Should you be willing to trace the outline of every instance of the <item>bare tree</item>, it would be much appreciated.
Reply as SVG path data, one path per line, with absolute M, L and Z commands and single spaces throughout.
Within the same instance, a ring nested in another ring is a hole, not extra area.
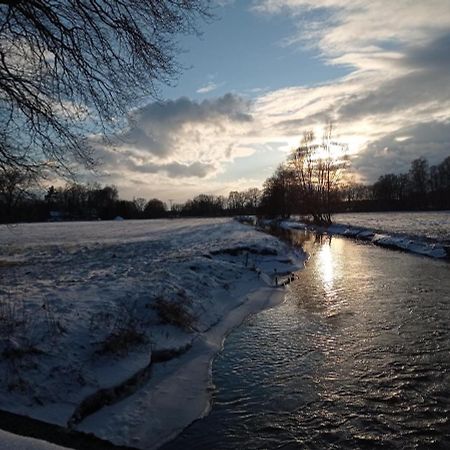
M 245 206 L 249 213 L 254 213 L 257 209 L 259 205 L 261 194 L 260 190 L 257 188 L 250 188 L 244 192 L 245 202 Z
M 311 214 L 315 223 L 331 224 L 331 216 L 333 209 L 334 198 L 337 194 L 337 188 L 341 180 L 343 171 L 348 165 L 346 154 L 347 145 L 333 140 L 333 124 L 328 124 L 324 130 L 321 141 L 317 141 L 313 131 L 305 132 L 300 146 L 294 150 L 290 158 L 290 165 L 301 193 L 306 211 Z
M 178 33 L 195 33 L 197 19 L 209 17 L 211 0 L 0 0 L 0 166 L 33 169 L 43 166 L 56 170 L 61 169 L 68 170 L 73 160 L 89 165 L 95 161 L 85 136 L 99 131 L 103 132 L 119 124 L 124 112 L 139 99 L 145 97 L 158 98 L 158 83 L 169 83 L 181 70 L 175 59 L 178 51 L 175 38 Z
M 133 203 L 135 206 L 137 211 L 139 212 L 143 212 L 147 203 L 147 201 L 146 199 L 141 197 L 136 197 L 138 198 L 133 198 Z
M 7 222 L 13 218 L 13 213 L 14 209 L 19 202 L 32 195 L 30 189 L 36 185 L 36 178 L 33 173 L 11 168 L 5 169 L 0 166 L 0 223 Z
M 264 215 L 270 217 L 277 217 L 288 218 L 292 213 L 297 212 L 299 198 L 297 194 L 297 182 L 292 169 L 285 164 L 281 164 L 277 168 L 274 174 L 264 182 L 264 187 L 259 206 L 259 212 Z

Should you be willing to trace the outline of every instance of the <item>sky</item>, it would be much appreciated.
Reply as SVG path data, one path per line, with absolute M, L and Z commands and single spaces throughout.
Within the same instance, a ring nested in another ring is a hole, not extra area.
M 101 163 L 97 179 L 105 184 L 116 184 L 122 198 L 144 197 L 181 202 L 201 193 L 227 196 L 230 191 L 262 186 L 264 181 L 299 143 L 304 131 L 313 129 L 319 136 L 327 122 L 333 121 L 336 139 L 348 144 L 352 163 L 351 170 L 355 181 L 373 183 L 381 174 L 406 172 L 413 159 L 423 156 L 433 165 L 450 156 L 450 0 L 221 0 L 215 10 L 215 18 L 207 23 L 200 23 L 201 36 L 183 36 L 179 38 L 180 53 L 179 60 L 185 69 L 174 85 L 161 87 L 161 100 L 148 99 L 128 113 L 128 126 L 119 133 L 120 143 L 113 147 L 100 147 L 97 154 Z

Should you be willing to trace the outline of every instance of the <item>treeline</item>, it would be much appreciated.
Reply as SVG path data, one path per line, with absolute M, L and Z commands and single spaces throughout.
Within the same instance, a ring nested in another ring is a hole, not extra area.
M 255 187 L 241 192 L 237 191 L 231 191 L 227 197 L 201 194 L 193 198 L 182 204 L 174 204 L 172 207 L 172 213 L 177 216 L 186 217 L 192 216 L 203 217 L 233 216 L 238 215 L 252 215 L 258 213 L 258 208 L 260 203 L 261 191 Z
M 450 155 L 439 164 L 430 166 L 427 160 L 423 157 L 413 160 L 408 172 L 399 174 L 390 173 L 380 176 L 374 184 L 369 186 L 360 184 L 350 183 L 342 187 L 339 209 L 353 211 L 429 210 L 437 210 L 450 209 Z
M 165 217 L 167 213 L 167 206 L 161 200 L 153 199 L 147 201 L 141 198 L 136 198 L 131 201 L 120 199 L 116 186 L 101 186 L 95 183 L 86 185 L 76 184 L 69 184 L 64 187 L 56 187 L 52 186 L 45 190 L 39 187 L 38 181 L 35 177 L 12 170 L 3 172 L 0 177 L 0 222 L 25 222 L 54 220 L 107 220 L 119 217 L 130 219 Z
M 242 192 L 232 191 L 228 197 L 201 194 L 183 204 L 174 204 L 169 209 L 166 203 L 156 198 L 148 200 L 141 198 L 136 198 L 129 200 L 120 199 L 118 189 L 114 186 L 101 186 L 97 183 L 84 185 L 75 183 L 60 187 L 51 186 L 45 189 L 39 186 L 39 179 L 35 175 L 11 169 L 9 170 L 0 170 L 0 223 L 44 221 L 81 220 L 109 220 L 117 218 L 130 219 L 149 219 L 171 217 L 188 217 L 193 216 L 202 217 L 221 216 L 245 214 L 256 214 L 260 197 L 260 191 L 254 188 Z
M 344 181 L 343 172 L 347 164 L 334 157 L 320 160 L 310 158 L 310 151 L 315 149 L 304 141 L 264 184 L 263 191 L 254 188 L 243 191 L 231 191 L 227 197 L 201 194 L 184 203 L 174 204 L 169 208 L 166 203 L 156 198 L 148 200 L 141 198 L 130 200 L 120 199 L 116 186 L 69 184 L 63 187 L 41 189 L 37 175 L 12 169 L 0 171 L 0 223 L 56 220 L 107 220 L 119 217 L 126 219 L 146 219 L 170 217 L 212 217 L 242 215 L 256 215 L 268 217 L 288 217 L 294 214 L 311 216 L 315 222 L 327 223 L 331 221 L 331 214 L 338 212 L 367 212 L 374 211 L 450 209 L 450 156 L 439 164 L 430 167 L 425 157 L 413 160 L 407 173 L 382 175 L 372 186 Z
M 304 173 L 292 166 L 292 155 L 287 163 L 280 166 L 272 177 L 266 180 L 259 208 L 260 215 L 274 217 L 278 216 L 285 217 L 295 214 L 312 216 L 316 222 L 325 222 L 330 220 L 329 214 L 340 212 L 401 211 L 408 210 L 439 210 L 450 209 L 450 155 L 439 164 L 430 166 L 427 160 L 423 157 L 413 160 L 408 172 L 399 174 L 390 174 L 381 175 L 373 185 L 367 185 L 351 182 L 345 182 L 344 174 L 339 175 L 340 168 L 336 166 L 330 170 L 325 170 L 325 178 L 329 174 L 333 182 L 324 199 L 324 189 L 320 190 L 319 185 L 313 181 L 309 185 L 302 182 Z M 309 203 L 315 203 L 315 208 L 320 212 L 326 212 L 326 217 L 314 217 L 314 206 Z M 305 173 L 312 173 L 310 169 L 302 168 Z

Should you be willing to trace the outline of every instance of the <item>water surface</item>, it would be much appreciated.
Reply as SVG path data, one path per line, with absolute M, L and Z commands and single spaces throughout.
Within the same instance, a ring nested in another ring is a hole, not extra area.
M 293 284 L 284 304 L 250 318 L 226 340 L 224 351 L 216 358 L 213 367 L 213 379 L 216 386 L 211 414 L 196 422 L 174 441 L 165 446 L 165 450 L 182 448 L 193 449 L 291 449 L 448 449 L 450 440 L 450 263 L 382 249 L 369 244 L 338 238 L 308 239 L 305 245 L 311 253 L 311 259 L 299 279 Z M 296 232 L 297 239 L 303 240 L 301 233 Z

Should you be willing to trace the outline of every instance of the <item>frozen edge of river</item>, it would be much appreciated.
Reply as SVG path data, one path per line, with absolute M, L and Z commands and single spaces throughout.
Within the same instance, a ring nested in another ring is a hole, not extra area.
M 292 220 L 286 220 L 276 224 L 283 229 L 311 229 L 314 231 L 318 231 L 373 243 L 375 245 L 382 247 L 396 250 L 400 250 L 420 255 L 438 259 L 450 259 L 450 246 L 442 244 L 438 242 L 433 242 L 406 235 L 397 235 L 378 232 L 371 229 L 344 224 L 333 224 L 327 227 L 323 226 L 315 226 Z
M 211 404 L 212 382 L 212 362 L 215 356 L 222 348 L 226 336 L 249 316 L 281 303 L 285 296 L 285 289 L 265 286 L 247 294 L 240 305 L 229 312 L 226 317 L 212 328 L 198 337 L 191 350 L 179 358 L 168 363 L 155 374 L 151 381 L 132 396 L 114 405 L 108 406 L 87 418 L 76 428 L 81 431 L 93 433 L 100 438 L 108 440 L 117 445 L 128 445 L 138 448 L 156 448 L 171 440 L 194 421 L 208 414 Z
M 215 357 L 223 348 L 226 337 L 250 316 L 280 304 L 285 300 L 286 290 L 284 286 L 277 288 L 269 286 L 262 286 L 243 296 L 241 304 L 230 311 L 220 322 L 198 337 L 191 350 L 182 356 L 171 361 L 144 386 L 129 398 L 110 406 L 106 406 L 96 413 L 85 419 L 75 430 L 66 432 L 72 433 L 76 440 L 79 436 L 96 449 L 95 438 L 89 439 L 90 433 L 99 438 L 115 445 L 136 448 L 158 448 L 173 439 L 194 421 L 200 419 L 210 412 L 213 388 L 212 379 L 212 364 Z M 69 448 L 53 443 L 53 428 L 60 434 L 64 434 L 64 428 L 54 425 L 45 423 L 42 432 L 38 433 L 38 439 L 0 430 L 0 449 L 4 448 L 22 450 L 48 450 Z M 39 421 L 25 417 L 25 421 L 33 421 L 35 427 L 39 428 Z M 301 270 L 304 260 L 299 259 L 296 269 Z M 125 435 L 116 432 L 125 428 L 129 431 Z M 78 443 L 74 448 L 83 448 Z M 19 425 L 22 421 L 18 415 Z M 65 442 L 71 439 L 66 437 Z M 42 440 L 48 438 L 49 442 Z
M 21 436 L 11 433 L 6 431 L 0 430 L 0 449 L 17 450 L 62 450 L 66 448 L 58 445 L 47 442 L 42 440 L 29 437 Z

